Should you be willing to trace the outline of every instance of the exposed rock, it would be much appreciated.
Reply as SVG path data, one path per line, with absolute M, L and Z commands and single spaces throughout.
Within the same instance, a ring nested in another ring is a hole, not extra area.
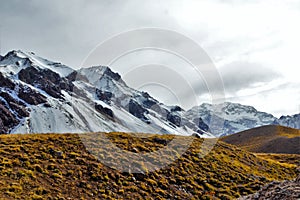
M 134 100 L 131 99 L 129 102 L 128 107 L 129 112 L 136 117 L 144 121 L 148 121 L 148 119 L 144 114 L 149 112 Z
M 182 111 L 184 110 L 179 106 L 173 106 L 175 107 L 171 108 L 171 112 Z
M 298 175 L 298 176 L 295 180 L 291 181 L 285 180 L 287 181 L 279 182 L 272 182 L 265 186 L 259 191 L 254 194 L 243 197 L 240 197 L 239 200 L 261 200 L 270 199 L 279 200 L 286 199 L 295 200 L 300 198 L 300 175 Z
M 48 69 L 41 69 L 39 70 L 34 67 L 31 66 L 21 70 L 18 75 L 19 75 L 19 79 L 27 83 L 42 89 L 50 95 L 55 98 L 62 98 L 61 89 L 67 90 L 71 90 L 71 87 L 67 79 L 63 78 L 60 77 L 59 74 Z
M 10 112 L 8 108 L 6 108 L 0 101 L 0 134 L 4 134 L 9 132 L 8 131 L 13 127 L 16 126 L 19 122 L 14 115 Z
M 174 113 L 168 113 L 167 116 L 167 120 L 175 125 L 179 127 L 181 126 L 181 117 L 178 115 Z
M 151 108 L 152 110 L 152 107 L 157 106 L 157 102 L 151 99 L 145 99 L 147 100 L 143 101 L 143 106 L 145 106 L 147 108 Z
M 96 89 L 96 94 L 99 100 L 103 101 L 107 103 L 110 103 L 111 100 L 113 96 L 114 96 L 112 92 L 99 90 L 100 89 Z
M 85 82 L 89 82 L 87 78 L 76 71 L 74 71 L 65 78 L 70 82 L 77 81 L 75 80 L 80 80 Z
M 36 105 L 47 102 L 47 100 L 45 96 L 35 91 L 28 87 L 21 87 L 19 91 L 18 97 L 22 99 L 29 104 L 34 105 Z
M 117 81 L 119 81 L 121 78 L 121 76 L 117 73 L 111 71 L 110 68 L 107 67 L 104 73 L 104 75 L 106 75 Z
M 19 101 L 18 101 L 12 97 L 12 96 L 5 92 L 0 92 L 0 97 L 4 98 L 6 102 L 12 110 L 16 112 L 17 113 L 19 118 L 26 117 L 30 116 L 29 115 L 29 114 L 26 109 L 26 105 L 23 102 Z
M 99 112 L 108 116 L 112 118 L 114 117 L 113 111 L 111 109 L 104 107 L 103 106 L 99 104 L 95 104 L 95 109 Z
M 198 127 L 199 128 L 204 131 L 208 131 L 209 130 L 209 126 L 205 123 L 204 122 L 201 118 L 195 118 L 193 121 Z
M 3 76 L 1 72 L 0 73 L 0 87 L 4 87 L 8 88 L 12 90 L 15 88 L 15 84 L 9 79 Z

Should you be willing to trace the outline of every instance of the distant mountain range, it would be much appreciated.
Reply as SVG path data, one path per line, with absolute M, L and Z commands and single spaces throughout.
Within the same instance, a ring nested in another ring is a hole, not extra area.
M 50 61 L 30 53 L 19 51 L 12 51 L 0 57 L 0 133 L 50 133 L 77 132 L 75 133 L 106 131 L 104 132 L 118 131 L 189 135 L 196 134 L 202 137 L 210 137 L 226 135 L 268 124 L 278 124 L 300 129 L 300 114 L 289 116 L 283 116 L 278 119 L 270 114 L 257 111 L 254 107 L 228 102 L 221 105 L 221 112 L 214 112 L 212 104 L 203 104 L 186 111 L 179 106 L 169 106 L 160 102 L 145 92 L 128 87 L 119 74 L 112 71 L 108 66 L 96 66 L 75 70 L 60 63 Z M 218 132 L 211 133 L 210 126 L 212 116 L 224 120 L 224 128 Z
M 278 119 L 271 114 L 265 112 L 257 111 L 254 107 L 250 106 L 243 105 L 236 103 L 225 102 L 225 103 L 219 105 L 215 105 L 205 103 L 199 106 L 197 106 L 189 110 L 185 114 L 185 116 L 190 119 L 197 118 L 201 117 L 204 123 L 209 124 L 213 114 L 215 119 L 221 118 L 220 119 L 224 120 L 224 124 L 223 129 L 219 132 L 213 134 L 220 136 L 228 135 L 246 130 L 253 128 L 262 126 L 267 125 L 280 125 L 298 129 L 300 129 L 300 114 L 289 116 L 282 116 Z M 214 110 L 221 110 L 221 112 L 214 112 Z M 222 109 L 214 109 L 218 106 Z

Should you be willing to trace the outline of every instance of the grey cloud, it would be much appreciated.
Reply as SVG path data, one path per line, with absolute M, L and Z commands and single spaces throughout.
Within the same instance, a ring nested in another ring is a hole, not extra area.
M 222 98 L 225 91 L 225 95 L 235 95 L 239 91 L 253 87 L 254 88 L 256 83 L 267 83 L 273 80 L 280 78 L 281 76 L 280 74 L 273 70 L 263 66 L 257 63 L 243 62 L 234 62 L 219 68 L 219 77 L 214 73 L 210 74 L 202 79 L 198 79 L 193 81 L 193 87 L 198 95 L 201 96 L 208 94 L 213 94 Z M 189 95 L 186 91 L 182 91 L 181 96 L 183 96 L 186 102 L 190 101 L 189 100 Z M 222 79 L 223 85 L 220 84 L 220 78 Z
M 161 2 L 157 1 L 157 3 L 136 1 L 120 1 L 92 0 L 87 2 L 83 0 L 65 1 L 56 0 L 50 1 L 28 0 L 30 1 L 13 0 L 1 2 L 0 13 L 1 20 L 0 25 L 2 50 L 2 54 L 13 49 L 21 49 L 27 51 L 34 51 L 39 55 L 44 56 L 50 59 L 60 61 L 72 66 L 77 67 L 88 53 L 98 44 L 107 38 L 122 31 L 142 27 L 167 27 L 172 28 L 177 26 L 175 21 L 170 15 L 168 10 L 169 8 L 167 2 Z
M 219 37 L 213 34 L 219 30 L 214 29 L 214 24 L 201 27 L 203 23 L 210 23 L 209 19 L 199 19 L 191 18 L 200 25 L 196 27 L 188 27 L 176 21 L 184 11 L 177 16 L 175 10 L 180 10 L 182 1 L 167 1 L 113 0 L 92 0 L 88 1 L 82 0 L 63 1 L 59 0 L 46 1 L 34 0 L 0 0 L 0 45 L 1 55 L 12 49 L 18 49 L 35 52 L 36 54 L 54 61 L 59 61 L 73 67 L 78 67 L 91 50 L 104 40 L 123 31 L 144 27 L 159 27 L 174 30 L 192 36 L 201 44 L 206 47 L 207 52 L 211 54 L 216 62 L 228 58 L 237 60 L 253 53 L 263 51 L 277 47 L 268 45 L 253 45 L 253 48 L 246 48 L 252 44 L 260 44 L 263 39 L 260 33 L 256 38 L 248 38 L 248 36 L 239 35 L 232 37 L 222 36 L 222 29 Z M 258 63 L 240 62 L 235 62 L 219 68 L 219 73 L 223 80 L 226 93 L 234 94 L 238 91 L 251 87 L 258 83 L 266 83 L 281 77 L 277 72 Z M 190 79 L 193 88 L 199 96 L 213 92 L 222 94 L 222 88 L 218 83 L 216 75 L 207 73 L 202 79 Z M 197 52 L 193 52 L 182 43 L 168 38 L 162 42 L 176 49 L 186 49 L 185 53 L 194 58 L 199 56 Z M 256 0 L 243 2 L 236 0 L 212 0 L 213 4 L 241 5 L 261 3 Z M 192 106 L 189 90 L 183 89 L 179 85 L 178 90 L 186 107 Z M 165 64 L 160 56 L 155 63 Z M 299 4 L 295 3 L 288 6 L 299 9 Z M 149 38 L 149 42 L 156 41 L 158 39 L 154 36 Z M 210 87 L 208 90 L 205 80 L 209 82 Z M 95 64 L 105 64 L 97 60 Z M 206 7 L 199 8 L 199 12 Z M 187 70 L 183 69 L 183 75 Z M 225 30 L 226 27 L 219 26 Z M 186 1 L 187 4 L 193 1 Z M 274 30 L 270 26 L 270 31 Z M 269 39 L 269 35 L 264 35 Z
M 275 71 L 272 70 L 257 63 L 241 62 L 234 62 L 220 68 L 220 73 L 222 77 L 226 92 L 234 92 L 238 91 L 242 89 L 251 87 L 256 83 L 266 83 L 278 78 L 282 76 L 281 75 Z

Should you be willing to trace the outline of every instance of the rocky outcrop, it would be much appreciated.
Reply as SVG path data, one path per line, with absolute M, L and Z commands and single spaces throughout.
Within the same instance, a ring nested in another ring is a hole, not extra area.
M 142 103 L 144 107 L 149 109 L 150 108 L 155 107 L 153 106 L 158 106 L 158 102 L 154 99 L 146 92 L 141 92 L 142 96 L 144 99 L 142 102 Z
M 168 113 L 167 116 L 167 120 L 176 126 L 180 127 L 181 125 L 181 118 L 178 114 L 174 113 L 170 112 L 172 113 Z
M 201 119 L 203 118 L 197 118 L 193 119 L 194 124 L 196 124 L 198 128 L 204 131 L 209 131 L 209 126 Z
M 111 70 L 111 69 L 107 67 L 104 73 L 104 75 L 106 75 L 117 81 L 121 80 L 121 76 L 119 74 L 112 71 Z
M 99 112 L 111 118 L 112 120 L 114 116 L 114 115 L 112 110 L 108 108 L 104 107 L 103 106 L 99 104 L 95 104 L 95 109 Z
M 18 95 L 19 99 L 20 98 L 29 104 L 34 105 L 42 104 L 47 102 L 47 98 L 43 95 L 35 91 L 29 87 L 23 86 L 25 87 L 20 88 Z
M 6 133 L 12 128 L 18 124 L 19 122 L 10 110 L 6 107 L 4 102 L 0 101 L 0 134 L 2 134 Z
M 129 101 L 128 108 L 129 113 L 130 113 L 136 117 L 146 122 L 148 122 L 149 119 L 143 114 L 148 113 L 148 110 L 147 110 L 140 105 L 139 103 L 132 99 Z
M 21 70 L 18 75 L 20 80 L 21 80 L 33 86 L 35 86 L 43 90 L 51 96 L 55 98 L 63 98 L 61 92 L 62 89 L 67 90 L 71 90 L 72 87 L 70 85 L 67 79 L 60 77 L 60 75 L 48 69 L 36 69 L 36 68 L 32 66 Z
M 285 180 L 287 181 L 279 182 L 272 182 L 269 184 L 265 186 L 259 191 L 254 194 L 247 196 L 238 198 L 240 199 L 238 200 L 263 200 L 270 199 L 277 200 L 281 200 L 285 199 L 292 200 L 300 199 L 300 175 L 298 175 L 298 176 L 295 180 L 291 181 Z
M 12 90 L 15 88 L 15 84 L 9 79 L 3 76 L 1 72 L 0 73 L 0 87 L 4 87 Z
M 72 81 L 80 80 L 85 82 L 89 82 L 87 78 L 76 71 L 73 71 L 73 72 L 69 74 L 66 78 L 69 82 L 74 82 Z
M 99 89 L 96 89 L 96 96 L 97 96 L 99 100 L 104 101 L 106 103 L 110 104 L 111 100 L 114 96 L 112 92 L 107 91 L 103 91 Z
M 5 92 L 0 92 L 0 97 L 2 97 L 6 102 L 7 106 L 9 106 L 11 110 L 15 112 L 19 118 L 28 117 L 29 115 L 28 111 L 26 110 L 26 106 L 23 102 L 19 101 L 14 98 L 9 94 Z

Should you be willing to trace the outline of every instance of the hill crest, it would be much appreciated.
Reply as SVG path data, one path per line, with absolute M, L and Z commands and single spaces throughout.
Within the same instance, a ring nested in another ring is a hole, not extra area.
M 276 125 L 268 125 L 266 126 L 259 127 L 244 131 L 221 138 L 222 141 L 232 144 L 245 149 L 252 152 L 261 153 L 279 153 L 296 154 L 300 154 L 300 130 L 282 126 Z

